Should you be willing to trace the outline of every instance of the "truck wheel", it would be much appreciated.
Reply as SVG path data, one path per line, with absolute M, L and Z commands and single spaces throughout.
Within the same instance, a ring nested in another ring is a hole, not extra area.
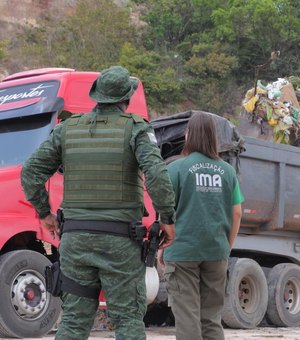
M 267 310 L 267 317 L 275 326 L 290 326 L 294 327 L 300 325 L 300 269 L 298 265 L 289 263 L 282 263 L 273 267 L 269 273 L 268 280 L 269 300 Z
M 265 314 L 267 308 L 268 298 L 267 282 L 263 271 L 255 260 L 244 258 L 239 258 L 231 268 L 229 267 L 229 278 L 226 290 L 225 302 L 222 317 L 223 321 L 228 327 L 233 328 L 249 329 L 254 328 L 261 322 Z
M 0 257 L 0 332 L 0 336 L 7 337 L 21 338 L 40 337 L 48 333 L 55 324 L 60 314 L 61 308 L 61 302 L 59 298 L 55 298 L 46 292 L 44 274 L 45 266 L 52 264 L 46 257 L 39 253 L 28 250 L 19 250 L 6 253 Z

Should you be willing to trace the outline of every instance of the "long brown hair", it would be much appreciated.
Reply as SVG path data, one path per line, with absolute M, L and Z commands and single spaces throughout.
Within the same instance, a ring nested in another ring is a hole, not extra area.
M 183 155 L 186 156 L 194 152 L 198 152 L 212 159 L 220 159 L 217 149 L 217 145 L 216 128 L 213 119 L 209 114 L 203 113 L 195 113 L 190 119 L 187 126 L 186 136 L 186 140 L 182 152 Z

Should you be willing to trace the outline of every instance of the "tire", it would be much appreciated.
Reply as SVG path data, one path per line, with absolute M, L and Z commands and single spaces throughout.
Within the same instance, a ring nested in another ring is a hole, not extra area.
M 55 298 L 46 291 L 44 274 L 45 266 L 52 264 L 47 258 L 39 253 L 28 250 L 20 250 L 7 253 L 0 257 L 0 337 L 26 338 L 37 337 L 41 337 L 49 332 L 56 323 L 60 314 L 61 308 L 61 302 L 60 298 Z
M 279 264 L 273 267 L 269 273 L 268 278 L 268 290 L 269 300 L 267 310 L 267 318 L 276 326 L 286 327 L 287 326 L 294 327 L 300 325 L 300 268 L 297 264 L 283 263 L 284 264 Z
M 266 277 L 257 262 L 251 259 L 243 258 L 239 258 L 231 268 L 229 267 L 229 279 L 226 289 L 225 302 L 222 314 L 222 320 L 228 327 L 233 328 L 248 329 L 255 328 L 263 319 L 266 312 L 268 301 L 268 293 Z

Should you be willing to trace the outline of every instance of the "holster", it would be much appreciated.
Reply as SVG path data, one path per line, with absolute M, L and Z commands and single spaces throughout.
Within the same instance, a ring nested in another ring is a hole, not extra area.
M 50 293 L 53 297 L 60 297 L 63 291 L 69 293 L 82 297 L 93 299 L 98 299 L 100 292 L 100 288 L 96 287 L 84 286 L 67 277 L 61 272 L 60 265 L 59 261 L 55 261 L 52 265 L 46 266 L 45 271 L 46 291 Z
M 51 295 L 55 297 L 59 297 L 61 294 L 62 279 L 60 267 L 58 260 L 51 265 L 47 266 L 46 265 L 45 271 L 46 291 L 50 293 Z
M 148 239 L 144 240 L 142 246 L 142 261 L 145 262 L 146 266 L 149 267 L 153 267 L 155 263 L 157 251 L 159 247 L 160 241 L 160 225 L 158 221 L 156 221 L 150 226 L 149 231 Z

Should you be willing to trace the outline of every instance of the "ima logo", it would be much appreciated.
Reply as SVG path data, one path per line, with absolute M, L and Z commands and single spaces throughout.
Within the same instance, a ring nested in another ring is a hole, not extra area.
M 222 191 L 222 179 L 220 175 L 218 174 L 212 174 L 214 175 L 206 174 L 201 174 L 195 173 L 196 183 L 196 190 L 199 191 L 203 191 L 218 192 Z

